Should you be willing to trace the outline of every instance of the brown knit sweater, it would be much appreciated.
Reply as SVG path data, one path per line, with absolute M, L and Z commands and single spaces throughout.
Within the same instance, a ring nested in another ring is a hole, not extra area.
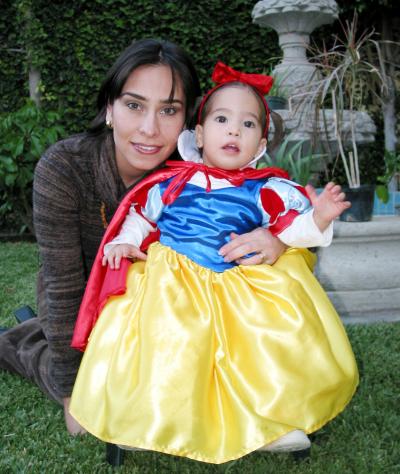
M 80 360 L 81 354 L 70 348 L 70 342 L 86 281 L 105 229 L 101 213 L 102 202 L 105 206 L 105 217 L 108 222 L 126 190 L 117 172 L 111 135 L 107 134 L 103 137 L 95 138 L 82 134 L 57 143 L 50 148 L 39 161 L 35 171 L 33 198 L 35 230 L 40 252 L 41 266 L 38 285 L 44 291 L 38 291 L 38 301 L 39 315 L 51 355 L 51 365 L 48 369 L 55 390 L 62 397 L 70 396 Z

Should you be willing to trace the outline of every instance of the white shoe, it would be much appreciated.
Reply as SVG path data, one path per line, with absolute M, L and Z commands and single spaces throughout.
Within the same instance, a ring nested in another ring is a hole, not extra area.
M 304 450 L 310 448 L 311 443 L 307 435 L 301 430 L 293 430 L 285 435 L 270 443 L 258 449 L 258 451 L 279 452 L 284 452 L 299 451 Z

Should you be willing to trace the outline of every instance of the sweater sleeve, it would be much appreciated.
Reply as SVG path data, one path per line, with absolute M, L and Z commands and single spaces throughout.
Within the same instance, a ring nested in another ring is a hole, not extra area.
M 44 328 L 50 352 L 50 377 L 53 381 L 55 390 L 63 397 L 70 396 L 80 361 L 80 354 L 69 347 L 86 280 L 84 259 L 80 233 L 79 194 L 78 181 L 74 173 L 80 173 L 74 170 L 68 159 L 52 148 L 40 159 L 35 170 L 33 196 L 34 223 L 42 267 L 41 274 L 43 279 L 45 304 L 47 308 L 47 324 Z

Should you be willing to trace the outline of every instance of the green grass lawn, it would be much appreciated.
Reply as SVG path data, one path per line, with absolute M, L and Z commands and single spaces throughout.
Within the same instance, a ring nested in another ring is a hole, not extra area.
M 217 466 L 205 464 L 181 458 L 150 452 L 126 452 L 124 466 L 116 471 L 122 473 L 213 473 L 334 474 L 394 474 L 400 472 L 400 323 L 382 323 L 371 325 L 354 325 L 347 328 L 357 359 L 361 375 L 361 382 L 356 394 L 345 412 L 312 436 L 311 458 L 305 461 L 296 461 L 288 454 L 254 453 L 236 461 Z M 90 435 L 74 438 L 68 435 L 64 427 L 62 411 L 56 404 L 46 399 L 37 388 L 26 381 L 5 372 L 0 372 L 0 473 L 105 473 L 115 471 L 104 461 L 105 445 Z M 29 304 L 35 308 L 35 277 L 38 267 L 37 247 L 30 243 L 0 243 L 0 260 L 3 268 L 0 274 L 0 325 L 15 325 L 12 310 L 24 304 Z

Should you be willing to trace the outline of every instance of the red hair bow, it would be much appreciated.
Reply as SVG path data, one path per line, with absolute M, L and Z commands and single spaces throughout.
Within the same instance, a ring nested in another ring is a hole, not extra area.
M 249 85 L 253 87 L 258 90 L 260 94 L 264 95 L 268 94 L 272 86 L 273 82 L 273 77 L 265 75 L 259 74 L 250 74 L 237 71 L 221 62 L 219 60 L 216 65 L 212 74 L 212 80 L 217 84 L 223 84 L 229 82 L 233 82 L 238 81 Z
M 270 76 L 259 74 L 251 74 L 239 72 L 219 61 L 215 65 L 212 75 L 212 79 L 217 85 L 208 91 L 203 98 L 199 106 L 197 119 L 197 123 L 201 123 L 201 121 L 204 105 L 212 94 L 223 85 L 230 82 L 240 82 L 248 85 L 254 88 L 255 91 L 259 96 L 264 106 L 266 113 L 266 125 L 262 135 L 266 138 L 268 134 L 270 115 L 269 108 L 266 102 L 264 95 L 268 93 L 272 86 L 274 79 Z

